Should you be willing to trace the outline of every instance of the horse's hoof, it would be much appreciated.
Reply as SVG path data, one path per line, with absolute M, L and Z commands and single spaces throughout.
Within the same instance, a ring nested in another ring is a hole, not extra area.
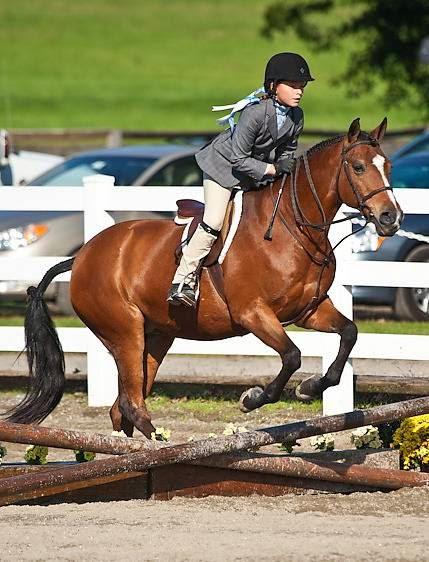
M 258 403 L 260 397 L 264 392 L 262 388 L 258 387 L 253 387 L 244 392 L 241 396 L 239 402 L 239 407 L 242 412 L 247 413 L 259 407 L 261 404 Z
M 319 397 L 319 393 L 315 387 L 320 379 L 313 376 L 306 379 L 298 385 L 295 389 L 295 393 L 296 397 L 302 401 L 307 402 L 313 401 Z
M 314 399 L 313 397 L 308 395 L 301 392 L 300 391 L 300 386 L 302 385 L 298 385 L 295 389 L 295 394 L 298 399 L 304 402 L 310 402 Z

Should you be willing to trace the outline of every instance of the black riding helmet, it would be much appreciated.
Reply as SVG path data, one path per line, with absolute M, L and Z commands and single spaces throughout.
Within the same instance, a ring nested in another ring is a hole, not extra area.
M 268 91 L 271 82 L 276 83 L 283 80 L 298 81 L 313 81 L 308 65 L 303 57 L 295 53 L 285 52 L 273 55 L 268 62 L 265 71 L 264 86 L 266 91 Z

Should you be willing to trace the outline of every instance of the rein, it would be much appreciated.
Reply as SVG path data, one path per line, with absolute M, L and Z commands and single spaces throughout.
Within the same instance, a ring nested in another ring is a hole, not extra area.
M 297 316 L 290 320 L 281 324 L 286 327 L 296 322 L 312 311 L 329 296 L 326 294 L 320 295 L 320 290 L 323 273 L 328 265 L 333 261 L 335 249 L 350 236 L 364 229 L 373 215 L 366 203 L 374 196 L 382 192 L 393 189 L 389 186 L 378 188 L 363 196 L 354 183 L 349 170 L 349 163 L 346 157 L 350 150 L 359 145 L 379 146 L 378 140 L 371 138 L 367 140 L 360 140 L 342 149 L 341 155 L 342 161 L 336 177 L 337 189 L 340 174 L 343 167 L 357 202 L 359 211 L 365 219 L 365 224 L 356 231 L 346 235 L 333 247 L 329 251 L 327 248 L 329 244 L 327 233 L 331 225 L 351 220 L 352 216 L 327 222 L 325 212 L 313 180 L 306 152 L 298 159 L 296 168 L 290 179 L 292 210 L 296 224 L 301 232 L 306 228 L 312 228 L 321 232 L 325 233 L 325 249 L 321 248 L 318 242 L 311 235 L 305 234 L 323 258 L 318 260 L 305 246 L 302 241 L 289 226 L 285 217 L 279 208 L 279 204 L 286 178 L 286 174 L 283 178 L 276 201 L 273 194 L 273 185 L 270 186 L 271 196 L 275 204 L 268 232 L 272 233 L 272 228 L 277 212 L 281 221 L 291 235 L 300 245 L 314 264 L 321 266 L 317 282 L 316 293 L 308 304 Z M 322 219 L 322 223 L 313 223 L 308 220 L 299 202 L 297 183 L 301 160 L 303 161 L 306 175 L 311 192 Z M 369 219 L 362 213 L 366 208 L 369 212 Z M 265 239 L 271 240 L 271 237 L 265 236 Z

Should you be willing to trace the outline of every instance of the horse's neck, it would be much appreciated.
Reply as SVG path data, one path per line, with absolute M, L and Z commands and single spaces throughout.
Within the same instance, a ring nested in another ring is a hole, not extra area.
M 339 169 L 341 161 L 340 154 L 342 143 L 320 149 L 308 157 L 308 165 L 312 180 L 308 179 L 303 160 L 301 160 L 296 181 L 296 191 L 297 201 L 302 212 L 305 216 L 305 220 L 316 225 L 325 221 L 330 223 L 333 219 L 341 204 L 338 197 L 337 184 Z M 282 183 L 280 179 L 272 185 L 260 191 L 254 191 L 247 194 L 244 203 L 244 213 L 251 223 L 251 231 L 258 237 L 267 230 Z M 299 217 L 296 216 L 292 202 L 293 192 L 292 179 L 290 175 L 285 182 L 278 212 L 287 222 L 289 228 L 299 230 Z M 317 197 L 323 210 L 323 218 L 310 187 L 309 181 L 313 181 Z M 315 229 L 312 236 L 315 240 L 320 237 L 325 238 L 328 229 L 319 233 Z
M 337 183 L 341 159 L 340 154 L 342 142 L 334 145 L 326 147 L 310 155 L 307 160 L 308 164 L 308 173 L 303 159 L 301 157 L 296 183 L 295 197 L 300 208 L 308 221 L 314 224 L 319 224 L 325 221 L 329 223 L 333 220 L 341 204 L 337 191 L 338 187 Z M 293 187 L 289 181 L 288 184 L 290 197 L 282 202 L 290 208 L 292 204 L 291 198 L 294 197 Z M 316 195 L 314 195 L 310 186 L 312 182 Z M 318 202 L 323 211 L 319 210 Z

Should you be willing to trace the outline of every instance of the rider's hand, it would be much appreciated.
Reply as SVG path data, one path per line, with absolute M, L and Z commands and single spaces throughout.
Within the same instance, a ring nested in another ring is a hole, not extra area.
M 277 175 L 286 174 L 286 173 L 290 173 L 294 170 L 296 163 L 295 159 L 292 155 L 287 157 L 283 158 L 275 163 L 274 165 L 276 172 Z
M 268 163 L 265 171 L 265 175 L 271 176 L 275 176 L 278 174 L 274 165 L 270 163 Z

